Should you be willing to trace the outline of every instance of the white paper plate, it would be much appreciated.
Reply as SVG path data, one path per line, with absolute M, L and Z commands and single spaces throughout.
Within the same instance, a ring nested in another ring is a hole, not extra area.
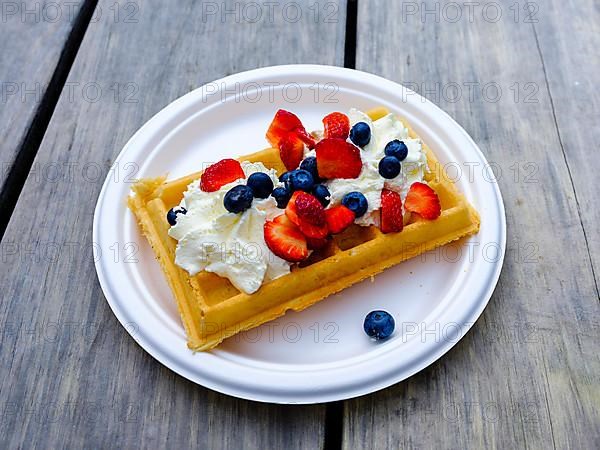
M 349 398 L 379 390 L 407 378 L 441 357 L 464 335 L 485 308 L 498 280 L 505 250 L 506 228 L 503 201 L 493 174 L 476 144 L 452 118 L 427 100 L 394 82 L 363 72 L 329 66 L 293 65 L 263 68 L 230 76 L 199 88 L 172 103 L 147 122 L 124 147 L 104 185 L 95 210 L 93 234 L 96 268 L 102 289 L 115 315 L 137 342 L 157 360 L 179 374 L 203 386 L 241 398 L 278 403 L 315 403 Z M 377 276 L 374 282 L 365 281 L 302 312 L 291 312 L 275 321 L 227 340 L 214 351 L 194 354 L 188 349 L 176 305 L 150 248 L 137 229 L 133 217 L 123 204 L 134 178 L 158 176 L 169 172 L 170 179 L 182 176 L 222 158 L 250 153 L 266 147 L 264 134 L 276 109 L 283 108 L 296 112 L 308 129 L 320 128 L 322 116 L 334 110 L 346 111 L 351 107 L 366 109 L 382 105 L 406 118 L 437 155 L 457 184 L 481 214 L 481 232 L 465 243 L 444 248 L 403 263 Z M 396 331 L 391 339 L 380 343 L 371 341 L 362 330 L 364 316 L 373 309 L 386 309 L 396 318 Z

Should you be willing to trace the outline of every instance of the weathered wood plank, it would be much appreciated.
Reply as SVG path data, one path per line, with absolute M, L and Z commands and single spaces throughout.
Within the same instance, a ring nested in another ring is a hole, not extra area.
M 301 4 L 304 14 L 299 21 L 286 20 L 282 13 L 283 4 L 276 4 L 272 20 L 265 10 L 261 19 L 254 22 L 253 16 L 221 16 L 221 10 L 241 8 L 245 4 L 235 1 L 209 3 L 218 10 L 208 15 L 205 2 L 183 1 L 162 2 L 157 0 L 141 2 L 132 22 L 116 20 L 91 22 L 69 77 L 76 94 L 71 99 L 65 88 L 35 161 L 39 170 L 58 164 L 58 177 L 29 177 L 2 242 L 3 256 L 0 283 L 3 294 L 0 313 L 7 335 L 0 350 L 2 356 L 0 404 L 10 406 L 4 420 L 3 447 L 29 446 L 110 448 L 140 446 L 144 448 L 319 448 L 323 443 L 325 406 L 303 407 L 261 405 L 223 396 L 192 384 L 161 366 L 138 347 L 118 324 L 103 297 L 96 278 L 91 251 L 92 212 L 110 163 L 135 130 L 166 104 L 204 82 L 232 73 L 265 65 L 301 62 L 340 64 L 343 60 L 344 4 L 337 4 L 334 16 L 324 21 L 324 3 L 318 19 Z M 99 3 L 106 15 L 114 2 Z M 77 94 L 88 83 L 95 83 L 84 95 Z
M 33 141 L 40 136 L 35 128 L 50 112 L 52 104 L 42 104 L 44 99 L 70 34 L 74 27 L 83 2 L 27 1 L 3 2 L 0 6 L 0 40 L 2 47 L 0 54 L 0 204 L 4 210 L 6 204 L 13 195 L 7 188 L 15 189 L 16 185 L 8 186 L 7 179 L 18 159 L 25 159 L 36 149 L 27 147 L 36 145 Z M 8 220 L 7 215 L 1 222 L 4 226 Z M 27 176 L 25 167 L 21 177 Z
M 344 447 L 357 448 L 597 448 L 600 441 L 598 404 L 600 389 L 598 298 L 580 218 L 553 113 L 565 104 L 572 88 L 567 82 L 579 70 L 575 65 L 561 75 L 550 75 L 547 55 L 545 62 L 552 93 L 562 90 L 565 101 L 552 105 L 534 31 L 522 3 L 516 3 L 521 15 L 516 18 L 510 4 L 501 3 L 502 18 L 492 7 L 474 3 L 471 19 L 466 5 L 460 6 L 462 17 L 457 21 L 456 3 L 447 7 L 445 2 L 388 2 L 385 8 L 376 7 L 376 1 L 359 1 L 357 68 L 380 74 L 415 88 L 451 114 L 477 141 L 489 160 L 495 164 L 506 207 L 509 235 L 506 261 L 498 287 L 483 316 L 463 340 L 441 360 L 412 378 L 380 393 L 345 403 Z M 571 17 L 557 1 L 551 12 L 555 45 L 588 46 L 593 59 L 594 46 L 588 43 L 594 30 L 592 6 L 576 5 L 580 11 L 573 25 L 563 29 L 564 17 Z M 585 174 L 583 152 L 590 153 L 583 143 L 597 132 L 571 131 L 581 124 L 594 122 L 592 117 L 568 128 L 574 135 L 568 146 L 560 129 L 572 173 Z M 586 106 L 574 102 L 560 114 L 563 122 L 580 107 L 591 113 L 599 100 L 595 89 L 585 89 Z M 540 22 L 549 19 L 546 2 L 538 4 Z M 592 184 L 582 181 L 575 187 L 578 194 Z M 540 32 L 541 23 L 535 25 L 540 39 L 551 31 Z M 555 65 L 568 64 L 555 55 Z M 554 45 L 550 42 L 543 44 L 549 53 Z M 593 69 L 584 73 L 592 79 Z M 567 47 L 560 54 L 566 59 Z M 595 212 L 586 219 L 593 222 Z

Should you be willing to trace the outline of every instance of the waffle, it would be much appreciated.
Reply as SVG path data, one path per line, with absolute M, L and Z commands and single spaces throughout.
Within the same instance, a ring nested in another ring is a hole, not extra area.
M 133 195 L 128 197 L 128 205 L 155 253 L 175 298 L 188 338 L 188 347 L 195 351 L 209 350 L 227 338 L 241 331 L 250 329 L 281 316 L 288 310 L 300 311 L 329 296 L 403 261 L 479 231 L 479 215 L 448 179 L 431 150 L 423 143 L 430 170 L 425 176 L 425 180 L 437 192 L 442 208 L 441 217 L 432 221 L 423 220 L 416 215 L 406 215 L 404 229 L 399 233 L 383 234 L 376 226 L 364 227 L 353 225 L 333 238 L 325 248 L 313 252 L 307 260 L 293 266 L 290 273 L 265 284 L 254 294 L 247 294 L 236 289 L 226 278 L 204 271 L 192 277 L 174 263 L 177 242 L 168 235 L 169 225 L 166 220 L 167 211 L 180 202 L 189 183 L 200 177 L 201 171 L 167 183 L 166 177 L 138 180 L 133 187 Z M 274 168 L 280 173 L 286 172 L 277 149 L 271 148 L 239 158 L 240 161 L 261 162 L 268 168 Z M 368 113 L 374 121 L 388 112 L 385 108 L 376 108 Z M 411 138 L 417 136 L 409 127 Z

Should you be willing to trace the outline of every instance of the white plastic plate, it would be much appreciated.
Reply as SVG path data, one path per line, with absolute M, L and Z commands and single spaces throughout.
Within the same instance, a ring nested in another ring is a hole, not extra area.
M 346 399 L 379 390 L 409 377 L 438 359 L 461 339 L 485 308 L 499 277 L 505 251 L 506 229 L 503 201 L 491 169 L 475 143 L 457 123 L 434 104 L 398 84 L 368 73 L 335 67 L 310 65 L 290 65 L 264 68 L 236 74 L 208 84 L 176 100 L 147 122 L 125 145 L 103 187 L 95 211 L 93 233 L 96 267 L 100 284 L 115 315 L 135 340 L 158 361 L 186 378 L 214 390 L 242 398 L 276 403 L 314 403 Z M 451 245 L 413 259 L 331 297 L 302 312 L 291 312 L 274 321 L 229 339 L 212 352 L 194 353 L 189 350 L 174 300 L 151 249 L 138 230 L 133 215 L 124 207 L 133 179 L 168 174 L 171 179 L 202 169 L 208 163 L 257 151 L 267 146 L 264 134 L 276 110 L 283 107 L 299 115 L 307 129 L 320 129 L 322 116 L 333 111 L 347 111 L 351 106 L 366 110 L 380 104 L 406 119 L 435 153 L 457 185 L 481 214 L 480 234 L 458 245 Z M 364 315 L 375 309 L 388 310 L 396 320 L 395 334 L 385 342 L 372 342 L 363 331 Z

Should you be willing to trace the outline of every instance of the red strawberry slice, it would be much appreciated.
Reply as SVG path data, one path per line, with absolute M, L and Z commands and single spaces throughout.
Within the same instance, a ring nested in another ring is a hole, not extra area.
M 333 234 L 339 233 L 343 231 L 354 222 L 355 218 L 355 214 L 351 210 L 345 206 L 339 205 L 340 206 L 335 206 L 325 210 L 326 221 L 328 226 L 329 231 Z
M 305 221 L 313 225 L 322 226 L 325 222 L 325 218 L 324 207 L 316 197 L 310 194 L 301 191 L 297 197 L 296 196 L 295 203 L 296 211 L 298 216 L 301 221 Z
M 429 185 L 419 182 L 415 182 L 411 186 L 406 197 L 404 207 L 406 210 L 418 214 L 425 219 L 432 220 L 440 216 L 441 212 L 441 207 L 439 199 L 435 191 Z
M 345 114 L 338 112 L 333 112 L 323 118 L 324 130 L 324 138 L 337 138 L 345 140 L 348 138 L 350 130 L 350 122 L 349 118 Z
M 269 249 L 276 255 L 290 262 L 298 262 L 307 258 L 309 254 L 306 238 L 296 227 L 290 227 L 274 221 L 266 221 L 264 227 L 264 235 L 265 241 Z
M 327 238 L 314 238 L 306 237 L 308 248 L 314 250 L 318 250 L 325 247 L 328 243 L 329 242 Z
M 312 196 L 301 191 L 295 191 L 287 205 L 285 212 L 290 221 L 297 225 L 302 233 L 308 237 L 315 238 L 325 238 L 328 234 L 328 230 L 326 222 L 324 220 L 320 225 L 316 225 L 307 220 L 307 217 L 312 216 L 313 212 L 307 212 L 309 208 L 304 205 L 304 203 L 313 202 L 305 199 L 301 201 L 302 206 L 300 207 L 303 215 L 302 218 L 298 210 L 297 199 L 304 196 Z M 314 220 L 312 217 L 310 220 Z
M 241 178 L 245 178 L 245 175 L 239 162 L 233 159 L 224 159 L 214 164 L 213 164 L 206 169 L 201 176 L 200 185 L 201 190 L 207 192 L 213 192 L 218 190 L 225 185 Z
M 315 142 L 313 138 L 307 133 L 299 118 L 294 114 L 286 110 L 280 109 L 276 113 L 270 125 L 266 134 L 266 138 L 273 147 L 278 147 L 281 139 L 290 132 L 294 132 L 310 149 L 314 148 Z
M 383 233 L 397 232 L 402 231 L 403 227 L 402 203 L 400 195 L 396 192 L 384 188 L 381 193 L 380 228 Z
M 281 159 L 287 170 L 293 170 L 297 168 L 302 160 L 304 155 L 304 144 L 295 132 L 289 132 L 282 137 L 278 144 Z
M 295 225 L 299 225 L 300 220 L 299 219 L 295 202 L 297 198 L 303 191 L 295 191 L 289 201 L 285 210 L 285 214 Z
M 284 225 L 290 227 L 296 227 L 296 225 L 290 220 L 286 214 L 281 214 L 273 219 L 273 222 Z
M 352 144 L 341 139 L 329 138 L 325 138 L 318 142 L 316 146 L 317 169 L 320 176 L 324 178 L 357 178 L 361 172 L 362 166 L 360 151 L 357 147 Z

